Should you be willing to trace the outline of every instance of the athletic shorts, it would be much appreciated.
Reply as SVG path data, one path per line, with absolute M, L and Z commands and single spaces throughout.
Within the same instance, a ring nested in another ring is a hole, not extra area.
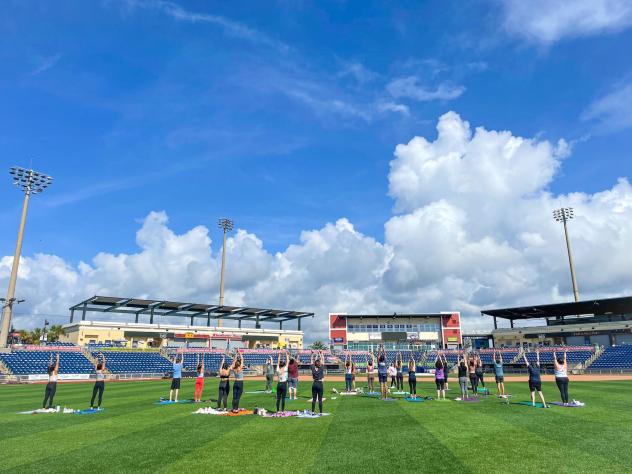
M 181 378 L 173 378 L 171 384 L 171 389 L 180 389 Z
M 531 392 L 538 391 L 540 392 L 542 390 L 541 387 L 541 381 L 537 381 L 537 382 L 529 380 L 529 388 Z
M 500 376 L 496 375 L 495 378 L 496 383 L 504 383 L 504 376 Z
M 298 382 L 298 378 L 289 378 L 289 388 L 296 389 L 297 387 Z
M 378 374 L 379 382 L 380 383 L 387 383 L 388 376 L 386 375 L 388 374 Z
M 443 379 L 435 379 L 436 386 L 437 390 L 444 390 L 445 388 L 445 380 Z

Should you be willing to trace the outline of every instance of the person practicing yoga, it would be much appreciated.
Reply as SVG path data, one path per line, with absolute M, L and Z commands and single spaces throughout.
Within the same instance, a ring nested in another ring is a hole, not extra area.
M 266 385 L 265 389 L 266 393 L 272 393 L 273 382 L 274 380 L 275 368 L 272 357 L 269 357 L 265 366 Z
M 230 392 L 230 384 L 229 380 L 230 374 L 230 367 L 226 361 L 225 355 L 223 356 L 220 365 L 219 374 L 220 382 L 219 380 L 218 394 L 217 409 L 220 410 L 227 411 L 227 402 L 228 396 Z
M 388 374 L 390 378 L 390 387 L 391 389 L 394 385 L 396 388 L 397 384 L 396 380 L 397 374 L 397 370 L 394 362 L 389 366 L 388 370 Z
M 197 358 L 196 373 L 196 377 L 194 395 L 194 402 L 201 402 L 201 400 L 204 384 L 205 367 L 204 366 L 204 355 L 202 355 L 202 359 L 200 361 L 200 356 L 198 353 Z
M 354 361 L 352 359 L 351 369 L 352 367 L 352 390 L 355 391 L 356 391 L 356 381 L 357 367 Z
M 58 377 L 60 356 L 58 352 L 56 355 L 56 361 L 53 365 L 53 356 L 51 352 L 48 368 L 47 370 L 48 374 L 48 382 L 45 389 L 45 395 L 43 403 L 43 408 L 52 408 L 53 400 L 56 392 Z
M 239 413 L 239 405 L 241 396 L 243 392 L 243 371 L 245 367 L 244 359 L 242 354 L 241 354 L 238 349 L 232 363 L 231 370 L 234 375 L 233 391 L 232 406 L 232 413 Z
M 289 362 L 288 367 L 288 385 L 289 399 L 297 400 L 297 389 L 299 378 L 299 370 L 298 361 L 292 357 Z
M 468 371 L 472 392 L 474 397 L 479 396 L 477 391 L 478 387 L 478 378 L 476 374 L 476 369 L 477 361 L 475 355 L 471 354 L 468 361 Z
M 395 365 L 396 369 L 396 388 L 399 392 L 403 391 L 403 364 L 401 352 L 398 352 L 396 359 Z
M 480 383 L 481 387 L 485 388 L 484 375 L 483 364 L 480 355 L 476 355 L 476 364 L 475 373 L 477 380 L 477 385 Z
M 184 354 L 176 354 L 172 362 L 173 363 L 172 370 L 172 378 L 170 390 L 169 395 L 169 401 L 172 401 L 178 402 L 179 390 L 180 390 L 182 373 Z M 175 392 L 175 399 L 173 400 L 174 390 Z
M 284 360 L 281 359 L 281 350 L 278 354 L 277 365 L 277 373 L 278 381 L 276 389 L 276 411 L 279 412 L 279 411 L 284 412 L 285 410 L 285 399 L 287 392 L 288 369 L 289 355 L 288 351 L 284 351 Z
M 375 365 L 375 359 L 374 355 L 370 352 L 370 358 L 367 356 L 365 356 L 365 360 L 367 365 L 367 380 L 368 390 L 370 393 L 374 393 L 374 387 Z
M 388 373 L 388 369 L 386 355 L 382 345 L 378 350 L 378 379 L 380 386 L 380 397 L 383 401 L 387 398 L 388 390 L 387 383 Z
M 417 387 L 416 372 L 416 363 L 414 359 L 412 352 L 410 359 L 408 363 L 408 375 L 409 393 L 409 397 L 415 399 L 417 398 L 416 385 Z
M 100 409 L 102 401 L 103 394 L 105 386 L 104 385 L 106 370 L 106 360 L 105 356 L 100 352 L 95 359 L 95 368 L 96 378 L 95 383 L 93 387 L 92 396 L 90 404 L 90 408 L 94 410 L 94 402 L 98 392 L 97 408 Z
M 467 399 L 468 372 L 467 363 L 467 356 L 464 352 L 462 360 L 459 356 L 457 363 L 458 363 L 458 379 L 460 388 L 461 396 L 461 400 Z
M 497 385 L 499 398 L 505 398 L 504 376 L 503 359 L 500 351 L 497 358 L 497 353 L 494 350 L 493 356 L 493 360 L 495 376 L 495 381 Z
M 537 391 L 540 398 L 542 402 L 544 408 L 548 408 L 547 407 L 542 391 L 541 384 L 540 361 L 540 357 L 539 350 L 536 349 L 536 360 L 535 364 L 530 364 L 527 358 L 526 353 L 523 353 L 523 357 L 529 373 L 529 386 L 531 398 L 532 406 L 536 407 L 535 398 L 535 392 Z
M 444 374 L 445 388 L 446 392 L 449 388 L 448 381 L 449 372 L 450 370 L 447 358 L 446 358 L 445 354 L 443 354 Z
M 562 402 L 565 407 L 569 405 L 568 387 L 569 383 L 568 372 L 567 355 L 565 350 L 561 359 L 555 351 L 553 355 L 554 357 L 554 368 L 555 380 L 561 396 Z
M 437 392 L 437 399 L 440 400 L 442 399 L 445 400 L 445 370 L 443 362 L 440 355 L 438 354 L 435 359 L 435 380 Z
M 323 409 L 323 394 L 324 390 L 323 386 L 324 374 L 324 356 L 321 350 L 319 351 L 316 358 L 314 357 L 314 353 L 311 354 L 311 359 L 310 363 L 313 381 L 312 388 L 312 413 L 314 413 L 316 403 L 318 400 L 319 411 L 322 415 Z
M 347 352 L 345 360 L 345 392 L 351 392 L 352 390 L 352 367 L 351 356 L 349 352 Z

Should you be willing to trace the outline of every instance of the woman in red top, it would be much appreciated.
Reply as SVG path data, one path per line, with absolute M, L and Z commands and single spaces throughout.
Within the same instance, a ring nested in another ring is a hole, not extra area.
M 298 362 L 295 358 L 291 358 L 288 365 L 289 392 L 289 398 L 296 400 L 297 398 L 297 388 L 299 375 L 298 368 Z

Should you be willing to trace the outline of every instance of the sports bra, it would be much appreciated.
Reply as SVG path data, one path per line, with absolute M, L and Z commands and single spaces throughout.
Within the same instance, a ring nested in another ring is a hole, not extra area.
M 97 370 L 96 373 L 96 380 L 98 381 L 102 381 L 105 379 L 105 375 L 103 371 L 101 370 Z

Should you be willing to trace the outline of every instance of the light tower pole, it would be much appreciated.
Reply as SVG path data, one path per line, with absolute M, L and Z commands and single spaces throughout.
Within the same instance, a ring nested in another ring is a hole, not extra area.
M 556 221 L 564 223 L 563 224 L 568 256 L 574 296 L 575 302 L 579 301 L 579 292 L 577 284 L 574 266 L 571 248 L 568 231 L 567 222 L 574 217 L 574 209 L 569 207 L 567 208 L 561 208 L 553 211 L 553 216 Z
M 223 229 L 223 239 L 222 258 L 220 276 L 220 287 L 219 302 L 219 306 L 224 306 L 224 283 L 225 265 L 226 251 L 227 235 L 234 227 L 234 223 L 231 219 L 225 218 L 221 218 L 218 222 L 219 227 Z M 222 322 L 220 318 L 218 321 L 218 326 L 221 327 Z
M 17 240 L 9 282 L 6 299 L 3 305 L 2 317 L 2 321 L 0 329 L 0 347 L 6 347 L 11 323 L 13 305 L 16 301 L 15 296 L 15 289 L 24 233 L 29 201 L 31 195 L 40 193 L 52 183 L 52 177 L 30 170 L 18 167 L 12 167 L 10 170 L 15 185 L 22 189 L 25 194 L 19 227 Z

